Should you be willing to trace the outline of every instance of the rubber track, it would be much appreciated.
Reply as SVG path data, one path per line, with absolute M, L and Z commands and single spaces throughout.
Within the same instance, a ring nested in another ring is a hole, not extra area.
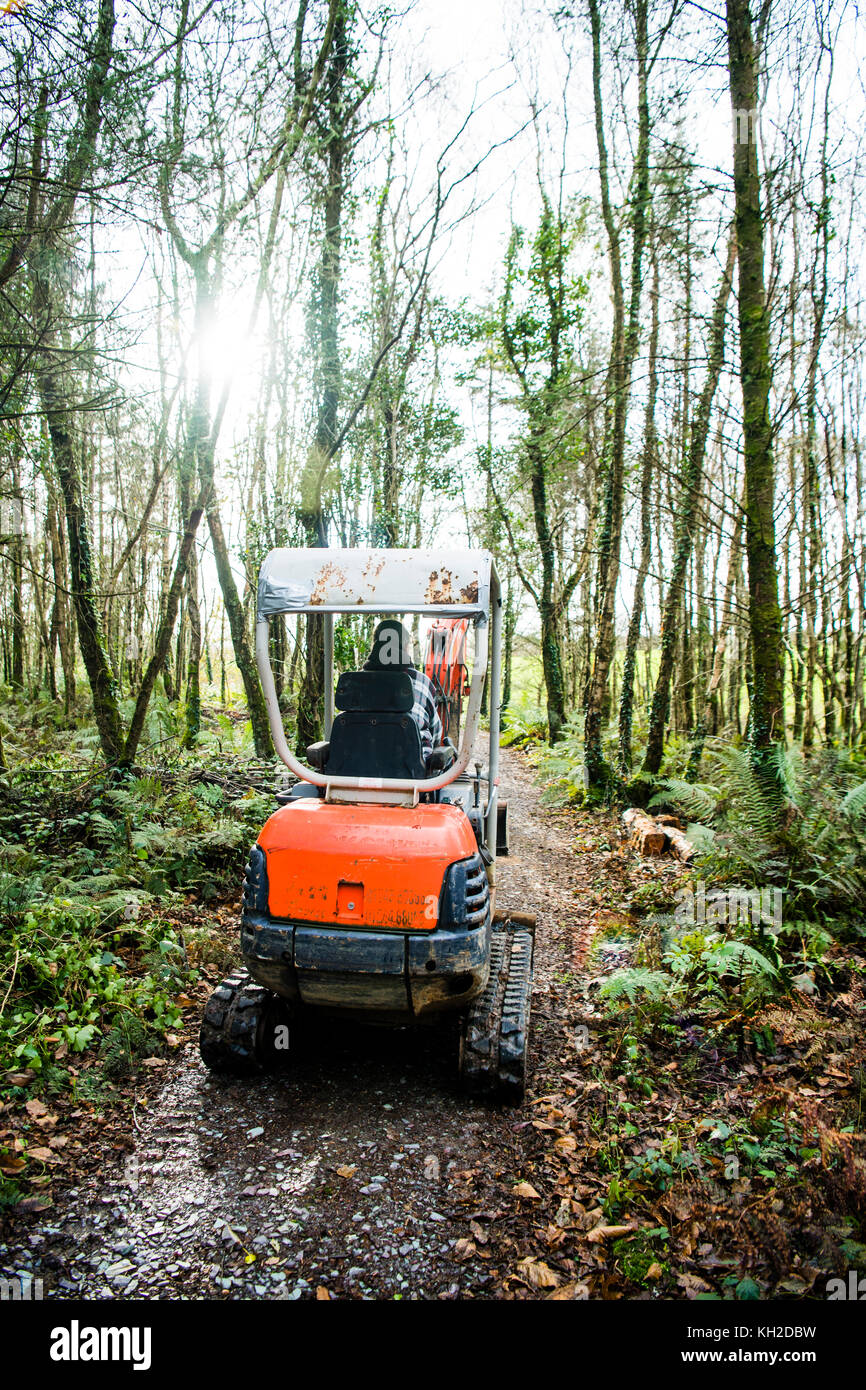
M 238 970 L 224 980 L 212 994 L 205 1008 L 200 1029 L 200 1054 L 209 1069 L 216 1072 L 234 1074 L 250 1074 L 266 1070 L 275 1061 L 273 1049 L 263 1045 L 263 1034 L 266 1023 L 271 1026 L 283 1020 L 281 1002 L 269 991 L 252 981 L 246 971 Z
M 526 1057 L 531 998 L 533 939 L 531 931 L 511 929 L 505 922 L 492 933 L 490 955 L 490 972 L 486 988 L 469 1010 L 463 1025 L 460 1053 L 461 1078 L 468 1091 L 519 1106 L 525 1095 Z

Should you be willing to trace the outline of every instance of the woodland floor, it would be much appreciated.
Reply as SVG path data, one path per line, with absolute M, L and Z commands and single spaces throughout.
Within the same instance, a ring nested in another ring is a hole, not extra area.
M 48 1154 L 48 1182 L 5 1217 L 0 1275 L 28 1272 L 43 1279 L 45 1297 L 108 1299 L 481 1298 L 824 1298 L 826 1279 L 862 1263 L 864 1197 L 856 1134 L 864 1082 L 862 989 L 783 1006 L 765 1020 L 776 1050 L 724 1053 L 701 1046 L 694 1028 L 670 1029 L 634 1048 L 627 1022 L 609 1018 L 597 997 L 600 978 L 631 959 L 635 937 L 628 904 L 641 884 L 681 872 L 671 860 L 642 860 L 623 843 L 614 815 L 546 808 L 523 756 L 505 752 L 502 789 L 510 804 L 511 856 L 499 862 L 498 905 L 538 914 L 529 1093 L 519 1112 L 478 1106 L 456 1091 L 454 1041 L 441 1034 L 318 1027 L 293 1040 L 293 1066 L 283 1074 L 239 1083 L 212 1078 L 199 1061 L 196 1042 L 200 1009 L 221 972 L 214 967 L 184 1004 L 186 1025 L 171 1056 L 142 1065 L 111 1103 L 30 1100 L 25 1109 L 0 1115 L 0 1133 Z M 199 924 L 207 911 L 229 959 L 236 940 L 236 905 L 189 909 Z M 803 1155 L 793 1134 L 793 1105 L 816 1115 L 825 1151 Z M 733 1171 L 720 1142 L 726 1130 L 749 1133 L 759 1157 Z

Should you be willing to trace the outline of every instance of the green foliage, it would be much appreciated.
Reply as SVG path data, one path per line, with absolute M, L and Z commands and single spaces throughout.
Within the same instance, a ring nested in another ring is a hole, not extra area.
M 125 1078 L 133 1072 L 138 1061 L 145 1057 L 156 1055 L 159 1050 L 159 1038 L 155 1031 L 147 1026 L 143 1019 L 134 1015 L 123 1015 L 105 1035 L 100 1046 L 99 1054 L 104 1075 L 112 1079 Z
M 749 1016 L 783 987 L 778 953 L 770 936 L 768 948 L 774 958 L 734 934 L 741 927 L 735 923 L 726 933 L 695 930 L 673 935 L 662 957 L 663 969 L 657 970 L 636 966 L 614 972 L 602 983 L 600 992 L 611 1013 L 628 1012 L 646 1023 L 657 1024 L 677 1010 L 688 1008 L 691 1013 L 711 1015 L 734 1008 L 738 1017 Z
M 500 744 L 505 747 L 533 749 L 547 742 L 547 711 L 539 702 L 542 679 L 541 667 L 538 661 L 514 654 L 513 663 L 513 680 L 518 687 L 513 692 L 507 708 L 503 711 Z
M 712 822 L 712 826 L 696 825 L 689 830 L 698 851 L 696 869 L 717 884 L 739 883 L 760 888 L 775 887 L 783 892 L 785 919 L 831 925 L 837 931 L 860 921 L 860 905 L 866 895 L 866 784 L 862 759 L 843 750 L 825 749 L 806 756 L 801 748 L 772 748 L 767 757 L 775 795 L 767 795 L 767 778 L 757 774 L 748 750 L 714 743 L 706 750 L 713 774 L 712 782 L 696 784 L 674 775 L 657 781 L 649 809 L 671 809 L 697 823 Z
M 172 919 L 190 891 L 203 900 L 237 892 L 248 847 L 273 809 L 272 796 L 249 784 L 249 766 L 211 759 L 206 773 L 180 763 L 137 776 L 80 780 L 47 778 L 37 763 L 9 774 L 0 791 L 0 1000 L 9 994 L 0 1019 L 0 1069 L 49 1069 L 57 1055 L 75 1055 L 101 1044 L 106 1075 L 124 1076 L 136 1058 L 158 1048 L 165 1034 L 182 1022 L 175 998 L 192 976 L 185 946 Z
M 517 710 L 510 708 L 507 726 L 500 735 L 500 743 L 502 747 L 528 748 L 544 743 L 547 737 L 547 716 L 540 706 L 529 705 Z
M 665 972 L 639 968 L 631 968 L 617 971 L 604 980 L 600 989 L 601 996 L 611 1004 L 618 1004 L 625 1000 L 631 1006 L 662 1001 L 669 997 L 672 983 L 669 975 Z
M 721 791 L 717 809 L 717 835 L 712 851 L 701 859 L 701 866 L 722 882 L 736 878 L 747 883 L 778 886 L 783 892 L 785 916 L 842 926 L 859 922 L 861 905 L 866 893 L 866 841 L 861 820 L 866 809 L 862 764 L 842 750 L 826 749 L 807 757 L 798 749 L 773 751 L 774 772 L 780 791 L 777 799 L 768 798 L 745 750 L 716 748 L 710 753 L 718 768 Z
M 24 1190 L 14 1179 L 6 1177 L 0 1174 L 0 1214 L 6 1209 L 12 1209 L 21 1199 L 25 1195 Z
M 556 388 L 571 354 L 573 337 L 583 318 L 588 292 L 587 277 L 571 272 L 570 263 L 575 244 L 585 235 L 588 203 L 573 204 L 562 213 L 543 196 L 540 218 L 534 235 L 528 239 L 522 227 L 512 226 L 505 262 L 505 282 L 500 309 L 500 326 L 512 365 L 532 391 Z
M 674 1135 L 657 1144 L 648 1145 L 643 1154 L 635 1156 L 627 1173 L 628 1180 L 658 1189 L 661 1193 L 667 1191 L 674 1181 L 685 1172 L 699 1168 L 699 1159 L 695 1153 L 683 1147 L 678 1137 Z
M 649 1271 L 653 1266 L 659 1266 L 662 1275 L 668 1272 L 669 1268 L 663 1257 L 670 1234 L 667 1227 L 658 1227 L 653 1229 L 637 1231 L 633 1235 L 616 1240 L 612 1247 L 614 1256 L 621 1262 L 623 1273 L 628 1280 L 639 1284 L 645 1282 Z
M 708 784 L 691 783 L 677 778 L 668 778 L 656 781 L 657 790 L 648 803 L 649 810 L 659 810 L 672 806 L 692 820 L 699 821 L 712 818 L 715 814 L 718 806 L 719 793 L 717 788 Z
M 843 798 L 839 808 L 841 813 L 855 821 L 866 817 L 866 780 L 848 792 Z
M 3 976 L 14 974 L 14 998 L 0 1019 L 0 1069 L 30 1067 L 39 1071 L 61 1046 L 71 1054 L 84 1052 L 109 1029 L 119 1027 L 128 1015 L 145 1021 L 149 1030 L 161 1035 L 180 1024 L 181 1017 L 172 999 L 187 973 L 176 967 L 169 972 L 133 974 L 119 950 L 130 943 L 165 956 L 179 949 L 169 926 L 157 919 L 119 931 L 106 930 L 100 910 L 75 908 L 66 900 L 36 905 L 11 923 L 2 945 Z
M 561 736 L 553 746 L 545 748 L 539 764 L 540 774 L 545 783 L 542 799 L 545 804 L 557 806 L 581 802 L 585 794 L 582 723 L 576 718 L 572 718 L 567 723 Z

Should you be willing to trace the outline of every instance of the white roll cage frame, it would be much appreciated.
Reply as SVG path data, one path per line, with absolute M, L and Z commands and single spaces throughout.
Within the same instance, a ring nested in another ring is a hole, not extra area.
M 324 789 L 326 801 L 365 801 L 383 804 L 415 805 L 421 794 L 441 789 L 463 776 L 470 761 L 479 729 L 482 695 L 489 662 L 489 748 L 486 780 L 489 793 L 484 808 L 485 842 L 495 859 L 497 826 L 502 610 L 500 585 L 492 554 L 482 550 L 451 551 L 283 548 L 269 552 L 260 570 L 256 632 L 256 658 L 276 752 L 295 777 Z M 367 612 L 379 615 L 409 613 L 435 617 L 470 617 L 475 634 L 475 651 L 465 723 L 456 760 L 445 772 L 423 779 L 353 777 L 318 771 L 301 762 L 289 748 L 278 701 L 269 650 L 269 619 L 275 615 L 323 614 L 325 665 L 325 739 L 330 737 L 334 716 L 334 614 Z

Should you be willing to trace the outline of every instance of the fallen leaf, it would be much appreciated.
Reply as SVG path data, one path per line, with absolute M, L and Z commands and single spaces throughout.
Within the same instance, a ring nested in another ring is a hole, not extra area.
M 601 1241 L 626 1235 L 635 1229 L 634 1223 L 623 1225 L 598 1225 L 587 1233 L 586 1240 L 591 1243 L 597 1243 Z
M 553 1271 L 544 1261 L 536 1261 L 531 1256 L 519 1262 L 518 1269 L 529 1284 L 535 1288 L 557 1288 L 561 1281 L 560 1276 Z
M 688 1298 L 694 1298 L 700 1292 L 706 1292 L 711 1291 L 711 1286 L 702 1279 L 697 1276 L 686 1273 L 677 1274 L 677 1284 L 684 1289 Z
M 801 1295 L 808 1291 L 814 1283 L 814 1276 L 810 1281 L 797 1275 L 793 1275 L 779 1282 L 778 1288 L 779 1288 L 796 1295 Z
M 57 1156 L 50 1148 L 39 1146 L 29 1148 L 28 1153 L 28 1157 L 41 1162 L 51 1162 L 56 1161 Z
M 331 1295 L 326 1287 L 319 1285 L 316 1290 L 316 1301 L 331 1301 Z
M 580 1282 L 574 1281 L 560 1286 L 547 1295 L 547 1301 L 586 1301 L 589 1297 L 589 1291 L 587 1285 Z
M 20 1171 L 25 1167 L 26 1163 L 24 1158 L 5 1153 L 0 1156 L 0 1172 L 7 1174 L 13 1174 Z
M 348 1179 L 354 1176 L 356 1169 L 356 1165 L 342 1165 L 337 1167 L 336 1172 L 340 1177 Z
M 514 1195 L 526 1199 L 537 1200 L 541 1200 L 541 1195 L 528 1181 L 524 1181 L 514 1186 L 513 1191 Z
M 561 1202 L 554 1219 L 557 1227 L 564 1230 L 572 1224 L 572 1215 L 571 1204 L 568 1199 L 563 1199 Z
M 19 1213 L 32 1214 L 37 1214 L 50 1209 L 53 1205 L 51 1197 L 29 1197 L 23 1199 L 16 1204 L 15 1211 Z
M 463 1262 L 469 1259 L 476 1254 L 476 1247 L 473 1241 L 466 1238 L 460 1238 L 455 1242 L 454 1251 L 454 1256 L 458 1261 Z
M 24 1109 L 33 1119 L 47 1115 L 47 1108 L 42 1102 L 35 1098 L 32 1098 L 26 1102 Z

